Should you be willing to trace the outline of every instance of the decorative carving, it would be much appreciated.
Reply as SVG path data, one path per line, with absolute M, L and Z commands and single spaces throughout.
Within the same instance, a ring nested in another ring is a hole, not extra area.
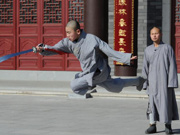
M 13 49 L 12 50 L 13 42 L 11 38 L 1 38 L 0 41 L 0 56 L 5 56 L 3 55 L 11 54 Z
M 20 5 L 20 14 L 19 12 L 20 19 L 19 17 L 20 24 L 32 24 L 37 23 L 37 0 L 21 0 L 19 1 Z
M 0 0 L 0 24 L 12 24 L 13 22 L 13 0 Z
M 69 0 L 69 12 L 68 10 L 69 14 L 69 20 L 75 20 L 79 22 L 80 23 L 84 23 L 84 1 L 82 0 Z
M 37 45 L 37 39 L 35 38 L 27 38 L 29 39 L 25 38 L 21 38 L 20 41 L 21 47 L 19 48 L 20 50 L 18 51 L 24 51 L 29 49 L 36 45 Z M 22 57 L 27 56 L 33 56 L 36 54 L 32 53 L 27 53 L 22 55 L 19 57 L 24 56 Z
M 62 23 L 62 0 L 44 0 L 44 23 Z

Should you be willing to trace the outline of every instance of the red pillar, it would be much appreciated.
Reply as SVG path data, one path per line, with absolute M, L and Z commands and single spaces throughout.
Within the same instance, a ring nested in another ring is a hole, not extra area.
M 114 25 L 115 29 L 114 34 L 114 47 L 116 51 L 122 51 L 120 52 L 130 53 L 136 56 L 137 54 L 137 6 L 138 0 L 124 1 L 115 0 L 115 4 L 114 21 Z M 133 64 L 131 66 L 125 65 L 122 63 L 118 62 L 114 62 L 115 66 L 115 75 L 118 76 L 136 76 L 137 68 L 137 60 L 135 60 Z
M 93 34 L 97 36 L 101 39 L 106 42 L 108 42 L 108 0 L 84 0 L 84 18 L 85 16 L 84 25 L 85 25 L 84 28 L 87 33 L 89 33 Z

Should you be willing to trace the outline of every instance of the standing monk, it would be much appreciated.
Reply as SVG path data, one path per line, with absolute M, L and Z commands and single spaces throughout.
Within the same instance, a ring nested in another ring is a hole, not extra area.
M 172 120 L 179 120 L 178 109 L 175 95 L 174 88 L 178 88 L 178 83 L 177 70 L 176 61 L 175 57 L 174 52 L 171 46 L 162 42 L 161 39 L 161 31 L 158 27 L 153 27 L 150 32 L 150 36 L 152 41 L 153 41 L 153 44 L 149 46 L 145 49 L 144 56 L 144 61 L 143 65 L 142 76 L 146 77 L 147 79 L 143 85 L 143 89 L 147 89 L 147 93 L 149 97 L 149 101 L 148 105 L 147 114 L 150 121 L 150 126 L 145 132 L 146 134 L 155 133 L 156 133 L 156 120 L 165 124 L 165 131 L 168 135 L 172 133 L 171 124 Z
M 117 78 L 115 79 L 111 78 L 110 73 L 111 70 L 108 64 L 108 56 L 115 60 L 125 64 L 130 65 L 131 60 L 137 59 L 137 57 L 132 55 L 131 53 L 124 53 L 116 51 L 110 48 L 109 45 L 94 35 L 85 33 L 80 27 L 79 23 L 73 20 L 68 22 L 65 29 L 67 37 L 63 39 L 53 46 L 45 45 L 43 44 L 36 46 L 38 52 L 39 52 L 43 55 L 51 55 L 58 54 L 54 51 L 47 51 L 47 49 L 49 49 L 61 51 L 67 53 L 72 53 L 76 56 L 80 63 L 82 70 L 83 71 L 75 75 L 75 79 L 71 81 L 71 89 L 72 89 L 74 93 L 81 95 L 85 95 L 87 91 L 92 89 L 93 88 L 97 85 L 104 87 L 107 90 L 111 92 L 117 92 L 117 93 L 122 91 L 123 87 L 132 86 L 132 85 L 137 86 L 137 89 L 141 91 L 143 84 L 145 80 L 141 77 L 134 78 L 130 79 L 125 79 Z

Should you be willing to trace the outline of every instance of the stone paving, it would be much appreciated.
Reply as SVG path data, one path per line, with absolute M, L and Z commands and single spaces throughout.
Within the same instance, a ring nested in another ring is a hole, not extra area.
M 139 98 L 130 98 L 108 97 L 96 97 L 89 99 L 69 99 L 65 96 L 61 95 L 45 95 L 15 94 L 0 94 L 0 135 L 145 135 L 144 131 L 149 125 L 145 115 L 146 111 L 147 103 L 147 99 Z M 174 121 L 172 124 L 174 134 L 180 134 L 180 121 Z M 158 131 L 157 135 L 164 135 L 164 124 L 158 122 L 157 127 Z M 180 100 L 178 100 L 178 105 L 180 108 Z

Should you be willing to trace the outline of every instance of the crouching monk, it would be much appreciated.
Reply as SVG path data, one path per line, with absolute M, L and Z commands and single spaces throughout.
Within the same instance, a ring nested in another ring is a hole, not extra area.
M 132 56 L 132 54 L 130 53 L 124 53 L 116 51 L 110 48 L 109 45 L 94 35 L 85 33 L 80 27 L 79 23 L 73 20 L 68 22 L 65 29 L 67 37 L 63 39 L 53 46 L 46 45 L 42 44 L 36 46 L 38 53 L 39 51 L 41 55 L 52 55 L 57 54 L 56 52 L 52 51 L 47 51 L 47 49 L 51 49 L 61 51 L 67 53 L 72 53 L 76 56 L 80 63 L 82 70 L 83 71 L 75 75 L 75 79 L 71 81 L 71 87 L 74 93 L 82 95 L 86 94 L 87 91 L 92 89 L 93 88 L 97 85 L 101 86 L 102 87 L 111 92 L 115 92 L 117 93 L 121 92 L 124 87 L 131 86 L 137 86 L 137 90 L 141 90 L 145 79 L 141 77 L 134 78 L 130 79 L 125 79 L 117 78 L 115 79 L 111 78 L 110 74 L 111 70 L 108 64 L 108 57 L 112 58 L 112 59 L 125 64 L 130 65 L 131 60 L 137 59 L 137 56 Z

